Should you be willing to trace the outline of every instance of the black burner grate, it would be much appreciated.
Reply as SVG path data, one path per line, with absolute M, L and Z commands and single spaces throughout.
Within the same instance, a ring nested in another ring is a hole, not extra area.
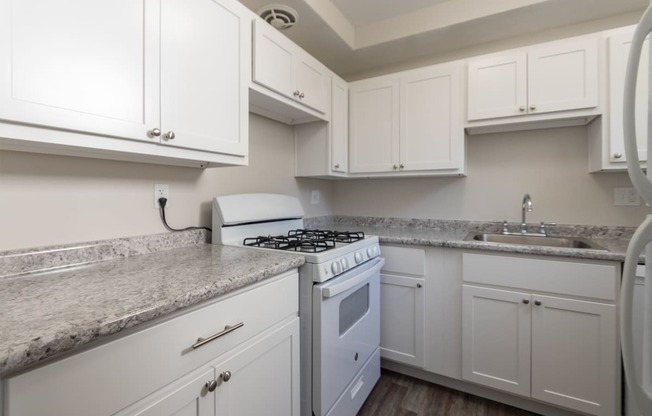
M 298 229 L 296 230 L 290 230 L 287 235 L 271 236 L 261 236 L 245 239 L 243 244 L 247 246 L 256 247 L 304 252 L 316 253 L 335 248 L 336 243 L 351 243 L 365 238 L 363 232 L 356 232 L 321 230 Z

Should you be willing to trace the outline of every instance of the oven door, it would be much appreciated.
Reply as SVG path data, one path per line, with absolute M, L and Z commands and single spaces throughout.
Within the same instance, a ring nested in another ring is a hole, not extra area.
M 375 258 L 333 279 L 313 286 L 313 411 L 316 416 L 321 416 L 326 414 L 353 378 L 357 374 L 379 346 L 380 342 L 380 270 L 386 261 L 382 258 Z

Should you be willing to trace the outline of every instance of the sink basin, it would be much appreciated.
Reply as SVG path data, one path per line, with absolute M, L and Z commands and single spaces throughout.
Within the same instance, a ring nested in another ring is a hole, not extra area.
M 522 245 L 530 245 L 563 248 L 599 250 L 606 250 L 606 249 L 588 239 L 576 237 L 556 237 L 508 234 L 492 233 L 475 233 L 471 232 L 465 239 L 465 241 L 475 241 Z

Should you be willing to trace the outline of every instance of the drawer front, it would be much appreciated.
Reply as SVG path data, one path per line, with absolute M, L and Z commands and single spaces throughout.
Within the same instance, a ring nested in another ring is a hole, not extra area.
M 422 248 L 387 246 L 383 245 L 381 248 L 381 252 L 386 261 L 382 271 L 384 273 L 395 273 L 422 276 L 425 276 L 425 250 Z
M 533 291 L 537 291 L 614 301 L 618 295 L 618 289 L 620 274 L 620 266 L 617 262 L 612 264 L 599 262 L 565 260 L 468 253 L 463 253 L 463 282 L 470 283 L 503 286 Z
M 232 296 L 131 335 L 6 380 L 6 400 L 7 416 L 47 414 L 76 415 L 109 415 L 121 409 L 228 351 L 298 311 L 298 280 L 296 272 L 280 279 L 276 279 L 248 291 Z M 196 349 L 191 348 L 200 336 L 205 338 L 224 330 L 226 325 L 233 325 L 242 322 L 243 326 Z

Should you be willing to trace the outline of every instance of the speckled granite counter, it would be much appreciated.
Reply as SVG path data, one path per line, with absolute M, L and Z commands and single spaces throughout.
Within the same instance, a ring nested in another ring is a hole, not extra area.
M 177 241 L 169 234 L 162 234 L 157 243 L 156 237 L 140 237 L 140 244 L 131 239 L 117 239 L 119 247 L 132 247 L 127 250 L 116 249 L 116 243 L 96 242 L 73 247 L 0 253 L 0 270 L 5 276 L 0 278 L 0 376 L 55 355 L 77 348 L 106 335 L 110 335 L 181 309 L 238 289 L 300 266 L 305 261 L 302 256 L 261 250 L 211 245 L 201 241 L 203 236 L 177 237 L 182 241 Z M 79 249 L 78 253 L 91 252 L 97 254 L 84 261 L 72 252 Z M 68 252 L 69 262 L 51 260 L 60 258 Z M 26 273 L 30 267 L 37 272 Z M 149 245 L 147 249 L 133 249 Z
M 444 220 L 432 220 L 368 217 L 329 216 L 306 219 L 306 225 L 310 227 L 345 229 L 352 231 L 363 231 L 370 235 L 377 235 L 382 243 L 432 246 L 512 253 L 567 257 L 624 262 L 628 242 L 635 231 L 635 227 L 609 227 L 566 225 L 559 225 L 550 228 L 549 236 L 571 236 L 588 238 L 608 250 L 594 250 L 508 244 L 464 240 L 469 233 L 492 232 L 501 232 L 503 222 L 491 222 Z M 510 223 L 510 229 L 517 229 L 518 224 Z M 532 226 L 531 232 L 536 232 L 536 225 Z

